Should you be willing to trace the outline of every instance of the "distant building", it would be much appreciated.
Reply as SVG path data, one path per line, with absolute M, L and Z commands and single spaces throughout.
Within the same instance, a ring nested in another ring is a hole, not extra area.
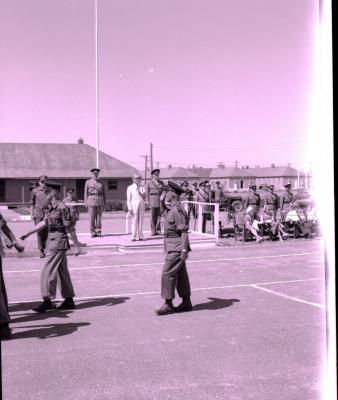
M 273 184 L 277 188 L 283 188 L 286 183 L 290 182 L 293 188 L 311 186 L 311 176 L 306 176 L 305 174 L 290 166 L 277 166 L 279 167 L 271 166 L 273 167 L 268 167 L 252 168 L 246 169 L 251 175 L 256 176 L 256 185 L 258 186 L 264 183 Z
M 247 189 L 250 184 L 254 184 L 256 181 L 256 177 L 249 173 L 247 169 L 243 169 L 236 167 L 223 167 L 221 168 L 216 168 L 212 169 L 209 178 L 214 182 L 220 180 L 225 187 L 229 189 Z
M 50 178 L 63 184 L 63 191 L 70 187 L 75 188 L 77 199 L 84 200 L 84 189 L 85 181 L 91 176 L 90 169 L 96 166 L 96 148 L 86 144 L 80 139 L 77 144 L 45 143 L 0 143 L 0 203 L 26 203 L 30 202 L 31 191 L 38 183 L 38 177 L 45 174 Z M 107 200 L 124 200 L 126 196 L 126 188 L 132 181 L 132 174 L 139 172 L 135 168 L 101 151 L 99 157 L 101 171 L 100 175 L 105 185 Z

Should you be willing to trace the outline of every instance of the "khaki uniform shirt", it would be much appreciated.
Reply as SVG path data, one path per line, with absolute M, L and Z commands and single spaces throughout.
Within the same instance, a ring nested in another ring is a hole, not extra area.
M 292 192 L 285 191 L 282 195 L 281 198 L 280 206 L 281 210 L 286 209 L 284 208 L 289 208 L 290 205 L 293 201 L 293 197 L 294 197 Z
M 53 204 L 49 205 L 44 219 L 48 226 L 48 243 L 47 247 L 50 252 L 66 251 L 70 248 L 66 231 L 66 227 L 69 227 L 72 223 L 69 209 L 62 201 L 58 200 Z
M 224 196 L 224 194 L 223 190 L 221 186 L 216 186 L 214 190 L 214 201 L 217 202 L 217 203 L 222 201 Z
M 86 205 L 91 207 L 96 206 L 104 206 L 105 204 L 105 192 L 104 185 L 100 180 L 96 180 L 92 178 L 88 180 L 87 180 L 85 184 L 84 199 Z
M 181 252 L 182 248 L 182 244 L 181 233 L 189 231 L 189 220 L 188 216 L 183 207 L 179 202 L 172 204 L 171 209 L 167 211 L 164 223 L 164 247 L 166 252 Z M 188 243 L 188 251 L 191 251 L 190 246 Z
M 30 205 L 33 206 L 32 214 L 33 218 L 40 218 L 42 219 L 47 208 L 47 198 L 51 193 L 50 189 L 42 189 L 41 187 L 37 187 L 32 190 Z
M 258 193 L 250 192 L 247 197 L 245 201 L 245 205 L 244 209 L 246 210 L 249 205 L 252 206 L 256 207 L 256 209 L 259 209 L 261 200 L 260 197 L 260 195 Z
M 159 209 L 160 205 L 161 196 L 164 186 L 164 182 L 160 180 L 157 183 L 155 180 L 151 180 L 147 183 L 146 188 L 146 198 L 148 203 L 150 207 L 158 207 Z

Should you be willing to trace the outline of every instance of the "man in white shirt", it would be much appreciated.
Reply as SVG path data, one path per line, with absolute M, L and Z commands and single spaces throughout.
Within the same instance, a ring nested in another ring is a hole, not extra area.
M 144 200 L 146 195 L 144 186 L 141 185 L 141 177 L 137 174 L 133 174 L 133 184 L 127 187 L 127 202 L 128 210 L 129 214 L 133 217 L 132 226 L 132 236 L 131 240 L 134 241 L 138 239 L 143 241 L 143 224 L 145 205 Z

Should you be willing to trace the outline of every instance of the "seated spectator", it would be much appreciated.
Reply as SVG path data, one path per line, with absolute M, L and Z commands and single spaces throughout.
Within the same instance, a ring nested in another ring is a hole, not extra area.
M 259 222 L 255 217 L 255 208 L 252 206 L 248 206 L 245 212 L 244 217 L 244 228 L 250 231 L 253 236 L 255 237 L 256 241 L 256 242 L 260 242 L 264 240 L 259 234 Z

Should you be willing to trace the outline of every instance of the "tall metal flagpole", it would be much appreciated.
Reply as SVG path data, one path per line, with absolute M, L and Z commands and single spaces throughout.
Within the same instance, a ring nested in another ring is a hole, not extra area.
M 98 11 L 97 0 L 93 0 L 95 1 L 95 91 L 96 113 L 96 167 L 99 168 L 99 95 L 98 97 L 99 92 L 98 87 Z

